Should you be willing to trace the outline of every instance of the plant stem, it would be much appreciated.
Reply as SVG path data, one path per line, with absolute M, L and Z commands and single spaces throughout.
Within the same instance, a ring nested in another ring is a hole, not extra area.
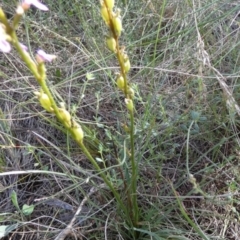
M 133 220 L 134 226 L 137 226 L 138 224 L 139 216 L 139 212 L 137 200 L 137 179 L 138 167 L 135 161 L 135 157 L 134 138 L 134 111 L 130 111 L 130 120 L 131 124 L 130 129 L 130 136 L 131 154 L 131 161 L 132 171 L 131 184 L 131 188 L 133 207 Z
M 123 210 L 127 217 L 129 215 L 128 211 L 126 207 L 123 203 L 119 194 L 114 187 L 107 177 L 102 171 L 102 170 L 92 156 L 88 150 L 85 146 L 84 143 L 79 143 L 79 145 L 81 149 L 85 155 L 97 171 L 100 175 L 101 177 L 112 192 L 115 198 L 120 205 L 121 209 Z M 129 219 L 128 220 L 131 224 L 131 220 Z

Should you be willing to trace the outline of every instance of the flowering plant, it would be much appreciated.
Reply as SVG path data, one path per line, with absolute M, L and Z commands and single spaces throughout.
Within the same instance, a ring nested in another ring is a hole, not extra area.
M 105 175 L 97 162 L 93 157 L 87 148 L 84 143 L 84 132 L 81 126 L 64 106 L 66 104 L 56 102 L 46 82 L 46 68 L 45 64 L 54 60 L 57 56 L 45 52 L 44 50 L 40 49 L 36 52 L 35 59 L 31 58 L 27 48 L 24 44 L 20 43 L 16 34 L 16 29 L 22 17 L 29 9 L 31 5 L 43 11 L 49 11 L 48 7 L 39 1 L 37 0 L 23 0 L 18 6 L 12 23 L 10 23 L 2 9 L 0 7 L 0 51 L 7 54 L 11 51 L 12 47 L 16 49 L 20 56 L 39 84 L 40 90 L 33 92 L 37 97 L 40 104 L 47 112 L 55 116 L 58 120 L 66 129 L 77 143 L 85 155 L 90 161 L 114 196 L 127 218 L 127 223 L 132 227 L 138 227 L 139 213 L 137 201 L 137 191 L 136 187 L 137 179 L 137 168 L 135 160 L 134 145 L 134 92 L 129 84 L 127 75 L 131 67 L 129 57 L 124 46 L 120 46 L 119 39 L 123 31 L 121 15 L 119 9 L 114 11 L 115 4 L 114 0 L 101 0 L 101 15 L 109 31 L 109 35 L 106 39 L 106 47 L 116 55 L 121 71 L 116 74 L 116 84 L 118 88 L 125 96 L 126 109 L 129 115 L 130 123 L 129 131 L 128 133 L 130 137 L 130 147 L 129 156 L 131 164 L 132 174 L 130 182 L 127 182 L 122 173 L 124 185 L 124 190 L 127 194 L 127 207 L 119 192 L 111 181 L 109 175 Z

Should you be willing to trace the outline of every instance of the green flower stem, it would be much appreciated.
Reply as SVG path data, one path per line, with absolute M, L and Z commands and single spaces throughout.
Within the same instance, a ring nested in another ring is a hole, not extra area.
M 92 156 L 88 150 L 85 146 L 83 142 L 81 143 L 79 143 L 79 145 L 81 149 L 85 155 L 94 167 L 99 173 L 101 177 L 112 192 L 115 198 L 120 205 L 122 209 L 126 215 L 127 216 L 129 215 L 128 211 L 126 207 L 123 203 L 119 194 L 114 187 L 107 177 L 102 171 L 102 170 Z
M 130 120 L 131 124 L 130 129 L 131 155 L 131 163 L 132 169 L 131 186 L 132 195 L 133 209 L 133 214 L 134 226 L 136 226 L 138 225 L 139 217 L 139 212 L 137 200 L 137 176 L 138 172 L 137 165 L 135 161 L 135 157 L 134 138 L 134 111 L 130 111 Z
M 16 35 L 15 31 L 12 31 L 11 36 L 13 41 L 12 42 L 12 43 L 16 49 L 22 59 L 26 64 L 29 69 L 37 80 L 39 82 L 41 80 L 41 76 L 39 75 L 36 63 L 34 62 L 33 61 L 27 52 L 23 50 L 20 44 Z
M 129 197 L 129 191 L 127 188 L 128 196 L 128 202 L 130 206 L 127 207 L 133 206 L 132 213 L 129 215 L 133 216 L 132 222 L 135 227 L 138 225 L 139 217 L 139 212 L 137 200 L 137 172 L 138 174 L 137 166 L 135 162 L 135 156 L 134 150 L 135 152 L 134 145 L 134 111 L 130 111 L 130 119 L 131 123 L 130 130 L 131 157 L 132 175 L 131 180 L 130 189 L 132 196 Z M 108 8 L 108 13 L 110 21 L 109 27 L 116 42 L 116 54 L 119 64 L 121 72 L 121 74 L 124 80 L 124 94 L 127 99 L 131 98 L 128 93 L 127 88 L 128 84 L 127 75 L 124 68 L 124 64 L 121 59 L 121 52 L 119 44 L 119 37 L 115 31 L 112 20 L 112 15 Z M 106 0 L 104 0 L 106 7 L 107 5 Z
M 183 216 L 187 221 L 199 235 L 200 237 L 201 235 L 202 239 L 206 240 L 210 240 L 205 234 L 191 219 L 188 215 L 186 211 L 185 212 L 185 208 L 180 198 L 179 199 L 179 195 L 174 188 L 173 184 L 170 181 L 170 185 L 176 198 L 177 202 L 179 206 L 179 208 Z
M 6 16 L 1 7 L 0 8 L 0 22 L 4 25 L 5 25 L 6 28 L 6 32 L 10 35 L 11 31 L 12 33 L 12 28 L 9 23 Z

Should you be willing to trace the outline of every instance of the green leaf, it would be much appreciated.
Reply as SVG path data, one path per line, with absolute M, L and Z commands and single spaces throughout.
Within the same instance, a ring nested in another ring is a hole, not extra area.
M 6 236 L 5 232 L 6 234 L 6 230 L 8 226 L 9 225 L 2 225 L 4 226 L 0 226 L 0 238 L 1 238 L 5 236 Z
M 26 216 L 27 216 L 31 214 L 32 214 L 32 213 L 34 209 L 34 205 L 30 205 L 24 204 L 22 208 L 22 213 Z
M 7 236 L 11 231 L 17 228 L 18 224 L 14 224 L 12 225 L 4 225 L 0 226 L 0 239 L 3 237 Z
M 62 74 L 61 76 L 61 72 L 60 69 L 56 69 L 56 72 L 55 73 L 57 78 L 61 78 Z
M 191 115 L 192 120 L 197 121 L 199 118 L 201 114 L 199 112 L 195 111 L 191 111 L 190 115 Z
M 207 117 L 205 116 L 203 116 L 198 119 L 201 121 L 206 121 L 207 119 Z
M 20 208 L 18 204 L 17 195 L 15 191 L 13 190 L 11 194 L 11 200 L 14 206 L 19 210 L 20 210 Z

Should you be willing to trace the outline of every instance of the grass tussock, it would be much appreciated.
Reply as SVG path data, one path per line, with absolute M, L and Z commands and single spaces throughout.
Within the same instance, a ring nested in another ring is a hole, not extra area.
M 239 162 L 240 154 L 239 143 L 240 113 L 239 109 L 240 35 L 240 20 L 238 1 L 217 0 L 213 1 L 177 1 L 160 0 L 119 1 L 115 3 L 121 10 L 123 29 L 119 42 L 124 45 L 131 62 L 131 69 L 128 74 L 128 86 L 134 90 L 134 157 L 137 167 L 137 186 L 135 195 L 128 188 L 124 189 L 124 178 L 128 185 L 132 178 L 129 128 L 129 116 L 123 99 L 130 96 L 119 90 L 115 82 L 115 73 L 120 69 L 114 52 L 107 50 L 104 36 L 110 34 L 100 14 L 100 5 L 98 1 L 49 1 L 45 2 L 51 11 L 44 12 L 31 8 L 19 24 L 17 32 L 20 41 L 28 47 L 29 54 L 34 57 L 36 50 L 41 49 L 58 57 L 55 61 L 47 65 L 47 83 L 55 100 L 59 103 L 64 101 L 66 109 L 82 127 L 85 134 L 84 143 L 102 171 L 97 171 L 71 136 L 71 132 L 52 115 L 41 107 L 34 93 L 39 90 L 39 85 L 14 49 L 9 53 L 0 55 L 0 201 L 0 239 L 5 232 L 3 239 L 59 239 L 112 239 L 121 239 L 228 240 L 240 239 L 239 196 Z M 139 214 L 137 223 L 131 225 L 131 214 L 127 217 L 112 191 L 105 185 L 101 174 L 105 175 L 117 191 L 124 204 L 128 205 L 134 195 L 137 199 Z M 1 6 L 10 21 L 14 17 L 17 1 L 3 1 Z

